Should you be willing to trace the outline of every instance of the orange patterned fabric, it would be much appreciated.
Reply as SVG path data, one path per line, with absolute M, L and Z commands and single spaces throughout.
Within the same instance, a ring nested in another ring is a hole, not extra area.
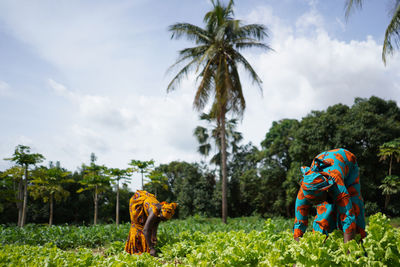
M 131 222 L 131 226 L 128 237 L 125 247 L 125 251 L 131 254 L 140 254 L 144 252 L 149 252 L 149 248 L 146 242 L 145 237 L 143 233 L 143 229 L 147 219 L 149 215 L 148 211 L 150 207 L 156 216 L 160 215 L 159 209 L 155 205 L 160 203 L 153 194 L 141 190 L 137 190 L 133 197 L 131 197 L 129 207 Z
M 167 219 L 172 219 L 170 218 L 174 215 L 176 207 L 177 207 L 177 203 L 173 203 L 161 202 L 162 207 L 161 210 L 162 216 Z

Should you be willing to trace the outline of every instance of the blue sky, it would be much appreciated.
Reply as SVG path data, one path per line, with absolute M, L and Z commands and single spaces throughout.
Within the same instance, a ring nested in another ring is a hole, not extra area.
M 193 45 L 183 40 L 171 40 L 167 29 L 172 23 L 183 22 L 201 25 L 204 14 L 212 7 L 208 0 L 173 0 L 55 1 L 1 0 L 0 5 L 0 116 L 1 129 L 0 158 L 9 157 L 17 144 L 29 145 L 34 152 L 42 153 L 48 161 L 60 161 L 62 166 L 74 171 L 84 162 L 88 164 L 91 152 L 97 153 L 98 163 L 113 167 L 125 168 L 131 159 L 154 159 L 157 164 L 178 160 L 193 162 L 201 159 L 196 152 L 197 144 L 191 132 L 199 124 L 198 115 L 192 108 L 195 85 L 192 75 L 185 80 L 177 91 L 167 94 L 165 89 L 173 74 L 165 72 L 176 60 L 178 50 Z M 273 121 L 288 118 L 300 119 L 313 110 L 321 110 L 338 103 L 351 105 L 356 97 L 369 97 L 373 95 L 399 102 L 400 63 L 397 54 L 389 58 L 386 68 L 381 61 L 381 48 L 384 32 L 389 20 L 390 1 L 366 0 L 362 10 L 355 10 L 346 23 L 344 12 L 345 0 L 236 0 L 234 15 L 245 23 L 262 23 L 270 29 L 270 37 L 267 41 L 275 52 L 256 50 L 243 52 L 263 81 L 263 97 L 248 80 L 246 74 L 242 75 L 247 107 L 240 129 L 246 141 L 259 145 Z M 0 171 L 10 167 L 10 162 L 0 160 Z M 138 176 L 131 188 L 136 189 L 140 180 Z

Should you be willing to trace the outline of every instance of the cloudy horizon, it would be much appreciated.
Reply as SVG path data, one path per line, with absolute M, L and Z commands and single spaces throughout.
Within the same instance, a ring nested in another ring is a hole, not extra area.
M 62 166 L 73 172 L 83 163 L 88 163 L 92 152 L 98 156 L 98 163 L 111 167 L 126 168 L 131 159 L 147 160 L 154 159 L 157 165 L 177 160 L 192 162 L 201 160 L 192 130 L 200 124 L 199 115 L 192 107 L 195 86 L 194 75 L 183 81 L 177 90 L 167 94 L 166 88 L 174 73 L 165 72 L 177 59 L 177 50 L 194 45 L 185 41 L 171 39 L 166 27 L 177 22 L 187 22 L 201 26 L 203 16 L 211 7 L 210 1 L 160 1 L 155 6 L 154 1 L 141 0 L 95 1 L 41 1 L 8 0 L 0 2 L 0 102 L 2 108 L 0 158 L 10 157 L 18 144 L 30 145 L 33 151 L 44 155 L 47 161 L 60 161 Z M 245 73 L 240 72 L 247 105 L 243 120 L 238 129 L 244 136 L 244 143 L 251 142 L 258 147 L 274 121 L 286 118 L 300 119 L 314 110 L 324 110 L 329 106 L 341 103 L 351 106 L 356 97 L 368 98 L 374 96 L 399 102 L 400 66 L 397 53 L 389 58 L 386 66 L 382 63 L 381 56 L 383 35 L 388 22 L 387 7 L 376 0 L 366 2 L 362 10 L 354 12 L 346 22 L 344 15 L 344 1 L 334 4 L 316 0 L 293 0 L 273 1 L 250 0 L 235 2 L 235 17 L 246 23 L 259 23 L 268 26 L 270 37 L 267 42 L 275 51 L 249 50 L 243 53 L 263 81 L 261 95 L 259 89 L 252 85 Z M 10 167 L 10 162 L 0 160 L 0 171 Z M 131 187 L 136 190 L 141 183 L 138 175 Z

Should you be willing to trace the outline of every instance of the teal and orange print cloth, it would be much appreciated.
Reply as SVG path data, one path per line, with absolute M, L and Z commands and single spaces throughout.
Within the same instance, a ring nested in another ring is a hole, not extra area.
M 313 224 L 313 231 L 317 231 L 327 235 L 337 228 L 346 233 L 354 232 L 361 235 L 361 239 L 366 236 L 365 229 L 365 222 L 364 205 L 360 189 L 360 183 L 359 170 L 355 155 L 344 149 L 335 149 L 320 153 L 313 161 L 310 167 L 301 167 L 303 177 L 296 201 L 295 208 L 294 238 L 301 237 L 304 233 L 308 225 L 308 217 L 310 209 L 315 202 L 317 212 Z

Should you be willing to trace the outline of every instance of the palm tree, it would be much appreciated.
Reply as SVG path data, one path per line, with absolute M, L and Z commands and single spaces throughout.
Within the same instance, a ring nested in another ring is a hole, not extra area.
M 157 197 L 158 188 L 165 190 L 168 190 L 168 177 L 167 177 L 161 172 L 156 170 L 152 170 L 147 176 L 150 180 L 150 181 L 146 183 L 146 186 L 154 190 L 155 196 Z
M 83 187 L 77 190 L 77 194 L 87 190 L 93 190 L 94 210 L 94 225 L 98 224 L 97 223 L 98 213 L 98 206 L 99 198 L 103 192 L 105 192 L 110 186 L 111 179 L 105 174 L 107 168 L 103 165 L 99 165 L 95 164 L 97 158 L 93 152 L 91 155 L 91 162 L 89 166 L 83 164 L 82 167 L 83 175 L 83 179 L 79 182 Z
M 141 183 L 142 187 L 141 188 L 143 191 L 144 187 L 144 176 L 145 172 L 147 174 L 151 171 L 154 166 L 154 160 L 150 159 L 152 160 L 147 161 L 133 160 L 128 164 L 134 167 L 130 170 L 133 172 L 140 172 L 141 174 Z
M 30 147 L 23 145 L 18 145 L 15 149 L 15 151 L 12 158 L 7 158 L 4 160 L 9 160 L 14 162 L 24 168 L 25 176 L 24 174 L 25 179 L 20 181 L 18 188 L 18 198 L 20 201 L 18 205 L 18 227 L 24 227 L 26 220 L 27 205 L 28 195 L 28 181 L 29 165 L 35 165 L 41 162 L 45 159 L 43 155 L 38 153 L 30 153 Z
M 383 194 L 386 195 L 384 209 L 387 210 L 390 198 L 390 195 L 398 193 L 400 190 L 400 182 L 399 177 L 392 175 L 392 167 L 393 159 L 394 157 L 398 163 L 400 160 L 400 138 L 395 139 L 395 140 L 385 143 L 381 146 L 380 146 L 378 155 L 382 161 L 390 158 L 388 174 L 389 175 L 384 178 L 383 183 L 379 188 L 383 190 Z
M 223 5 L 219 0 L 211 0 L 213 7 L 204 17 L 205 29 L 188 23 L 177 23 L 170 26 L 171 38 L 179 39 L 183 37 L 195 42 L 196 46 L 179 51 L 179 58 L 169 69 L 176 67 L 181 64 L 185 64 L 168 85 L 167 92 L 175 90 L 181 80 L 193 70 L 198 73 L 197 78 L 200 82 L 197 89 L 193 105 L 196 110 L 200 111 L 204 109 L 211 96 L 214 96 L 210 114 L 215 117 L 221 128 L 220 135 L 221 144 L 222 194 L 222 219 L 225 224 L 227 220 L 227 172 L 226 163 L 227 159 L 225 126 L 226 122 L 226 115 L 229 111 L 242 117 L 245 107 L 245 102 L 238 70 L 239 65 L 243 66 L 243 69 L 249 73 L 252 80 L 262 90 L 261 85 L 262 81 L 249 63 L 240 52 L 240 50 L 256 47 L 269 50 L 269 46 L 261 42 L 267 36 L 267 29 L 264 25 L 256 24 L 243 25 L 241 21 L 233 18 L 234 14 L 233 9 L 234 1 L 230 0 L 227 6 Z
M 214 141 L 214 145 L 219 151 L 211 158 L 210 163 L 221 166 L 221 150 L 220 133 L 221 127 L 216 123 L 216 119 L 211 117 L 210 114 L 202 113 L 200 116 L 200 120 L 205 121 L 210 125 L 211 129 L 206 128 L 201 126 L 197 126 L 194 130 L 193 134 L 196 138 L 199 143 L 198 152 L 205 157 L 209 156 L 209 153 L 213 145 L 211 143 L 211 137 Z M 235 153 L 238 148 L 238 144 L 243 138 L 242 134 L 236 130 L 238 119 L 229 119 L 226 124 L 226 132 L 227 148 L 230 147 L 231 149 L 231 153 Z M 227 152 L 227 157 L 229 157 L 230 152 Z
M 386 66 L 386 55 L 392 55 L 394 51 L 394 46 L 399 49 L 400 41 L 400 0 L 396 0 L 391 4 L 393 5 L 391 10 L 392 16 L 391 20 L 385 31 L 385 36 L 383 44 L 382 55 L 382 60 Z M 346 0 L 346 18 L 348 18 L 351 12 L 355 8 L 362 8 L 363 0 Z
M 40 167 L 34 170 L 32 175 L 33 177 L 32 183 L 33 183 L 30 193 L 35 199 L 41 198 L 44 203 L 49 202 L 49 226 L 52 226 L 53 222 L 54 206 L 54 201 L 58 202 L 64 199 L 65 200 L 71 193 L 63 188 L 63 184 L 68 183 L 74 182 L 74 180 L 66 177 L 71 173 L 64 170 L 57 163 L 57 167 L 50 164 L 50 168 Z
M 130 181 L 129 175 L 130 177 L 131 175 L 131 171 L 128 169 L 123 169 L 113 168 L 109 168 L 111 169 L 107 169 L 106 173 L 111 177 L 112 181 L 116 182 L 116 225 L 119 226 L 119 190 L 120 192 L 119 184 L 121 180 Z M 126 184 L 125 182 L 124 185 Z

